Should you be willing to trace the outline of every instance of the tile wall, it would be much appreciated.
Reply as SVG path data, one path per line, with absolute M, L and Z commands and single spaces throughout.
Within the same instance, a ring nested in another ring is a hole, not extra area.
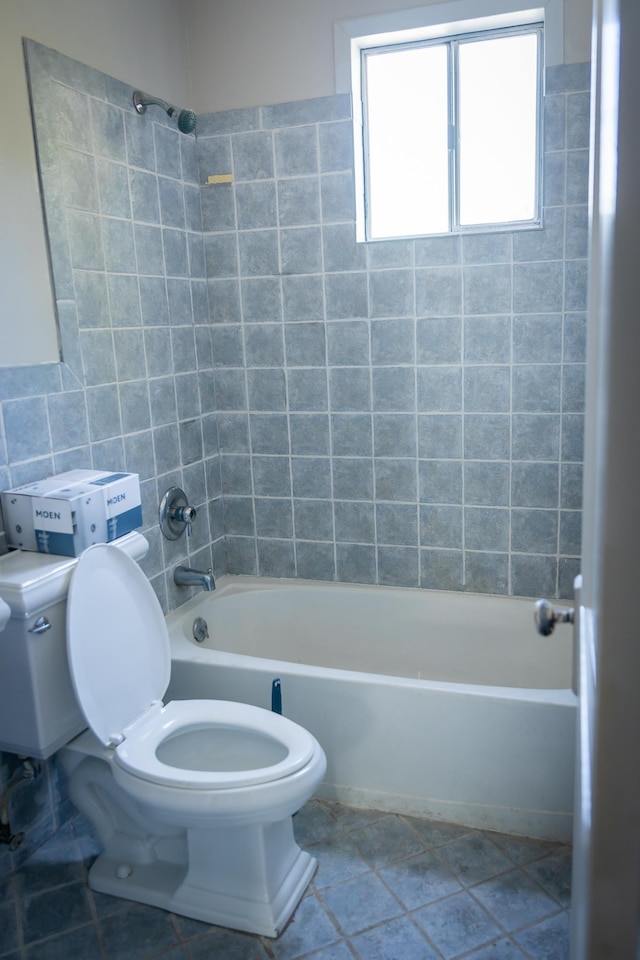
M 182 562 L 220 574 L 226 569 L 209 316 L 202 234 L 195 137 L 182 136 L 159 108 L 141 117 L 134 112 L 130 87 L 38 44 L 28 43 L 27 53 L 54 286 L 65 363 L 0 369 L 0 489 L 73 468 L 133 471 L 140 474 L 145 535 L 151 547 L 142 565 L 166 611 L 185 601 L 195 590 L 173 584 L 173 567 Z M 12 831 L 27 833 L 23 844 L 13 853 L 0 844 L 0 877 L 57 828 L 68 813 L 64 784 L 54 763 L 45 763 L 37 779 L 15 791 L 10 807 Z M 156 518 L 162 492 L 176 484 L 184 489 L 199 512 L 190 537 L 170 542 L 161 536 Z M 0 792 L 17 766 L 16 757 L 0 753 Z
M 550 67 L 545 78 L 544 230 L 356 244 L 350 99 L 340 96 L 202 117 L 198 137 L 205 257 L 209 287 L 228 569 L 235 573 L 301 577 L 529 596 L 569 596 L 579 567 L 586 287 L 589 66 Z M 208 176 L 232 173 L 234 183 L 205 185 Z
M 28 58 L 64 364 L 0 369 L 0 485 L 4 488 L 78 466 L 135 471 L 141 476 L 145 528 L 151 549 L 143 565 L 166 611 L 188 595 L 173 586 L 172 569 L 182 560 L 214 570 L 526 595 L 568 596 L 579 565 L 587 226 L 588 64 L 547 71 L 544 230 L 534 233 L 384 242 L 364 246 L 354 243 L 353 162 L 348 99 L 335 97 L 200 117 L 197 138 L 180 135 L 159 110 L 141 118 L 132 110 L 130 87 L 36 44 L 29 44 Z M 55 763 L 46 763 L 36 781 L 13 794 L 11 826 L 27 836 L 15 854 L 0 846 L 0 877 L 22 861 L 68 816 L 69 806 Z M 165 542 L 155 524 L 159 496 L 177 482 L 200 510 L 191 541 Z M 4 789 L 18 761 L 0 753 L 0 789 Z M 229 173 L 233 184 L 206 185 L 207 176 Z

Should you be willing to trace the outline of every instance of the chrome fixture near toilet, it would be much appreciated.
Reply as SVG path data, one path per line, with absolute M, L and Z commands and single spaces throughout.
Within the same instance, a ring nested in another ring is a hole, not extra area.
M 204 591 L 213 591 L 215 588 L 215 582 L 212 568 L 209 568 L 206 572 L 181 565 L 175 568 L 174 575 L 174 583 L 178 586 L 201 586 Z
M 196 518 L 197 514 L 195 507 L 191 506 L 184 491 L 176 485 L 166 490 L 162 497 L 159 506 L 159 523 L 162 533 L 167 539 L 176 540 L 186 532 L 190 536 L 192 525 Z
M 548 636 L 552 634 L 557 623 L 574 623 L 574 614 L 575 612 L 573 608 L 556 610 L 548 600 L 544 599 L 540 599 L 535 602 L 534 619 L 537 631 L 544 636 Z
M 170 639 L 164 615 L 154 591 L 137 562 L 149 548 L 143 536 L 133 532 L 119 542 L 91 545 L 78 559 L 19 551 L 0 557 L 0 596 L 12 612 L 2 634 L 3 668 L 0 672 L 0 748 L 22 756 L 45 758 L 56 752 L 67 774 L 71 799 L 93 824 L 103 849 L 89 871 L 89 885 L 95 890 L 164 909 L 203 921 L 275 938 L 283 930 L 314 874 L 317 861 L 296 844 L 291 818 L 316 790 L 327 768 L 324 751 L 312 734 L 292 721 L 260 707 L 224 700 L 188 699 L 163 702 L 171 671 Z M 42 617 L 51 625 L 44 633 L 31 629 Z

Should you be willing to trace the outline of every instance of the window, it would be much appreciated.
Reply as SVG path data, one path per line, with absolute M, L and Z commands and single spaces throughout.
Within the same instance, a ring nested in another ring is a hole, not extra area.
M 339 48 L 348 48 L 354 111 L 358 240 L 539 227 L 541 222 L 540 150 L 543 55 L 543 31 L 551 29 L 553 54 L 546 62 L 561 61 L 561 2 L 544 0 L 545 6 L 508 12 L 506 0 L 459 1 L 371 19 L 336 24 L 337 90 L 345 89 L 345 59 Z M 420 17 L 440 20 L 420 25 Z M 447 13 L 461 15 L 446 22 Z

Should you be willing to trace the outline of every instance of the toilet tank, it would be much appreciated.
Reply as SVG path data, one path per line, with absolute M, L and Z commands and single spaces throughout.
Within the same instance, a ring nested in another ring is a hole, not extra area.
M 11 616 L 0 637 L 0 749 L 29 757 L 47 758 L 86 727 L 86 722 L 75 697 L 69 672 L 66 645 L 66 599 L 76 559 L 16 550 L 0 558 L 0 596 L 10 608 Z
M 0 598 L 10 607 L 11 615 L 0 635 L 0 750 L 30 757 L 46 759 L 88 726 L 77 701 L 72 685 L 67 657 L 66 628 L 67 595 L 77 559 L 17 550 L 0 557 Z M 140 534 L 132 533 L 115 542 L 136 559 L 140 559 L 148 550 L 148 542 Z

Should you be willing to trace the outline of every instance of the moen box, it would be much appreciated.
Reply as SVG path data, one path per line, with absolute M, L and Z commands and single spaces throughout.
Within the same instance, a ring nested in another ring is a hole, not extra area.
M 8 546 L 26 550 L 70 556 L 77 556 L 91 544 L 115 540 L 142 525 L 141 499 L 138 475 L 76 469 L 1 493 Z

